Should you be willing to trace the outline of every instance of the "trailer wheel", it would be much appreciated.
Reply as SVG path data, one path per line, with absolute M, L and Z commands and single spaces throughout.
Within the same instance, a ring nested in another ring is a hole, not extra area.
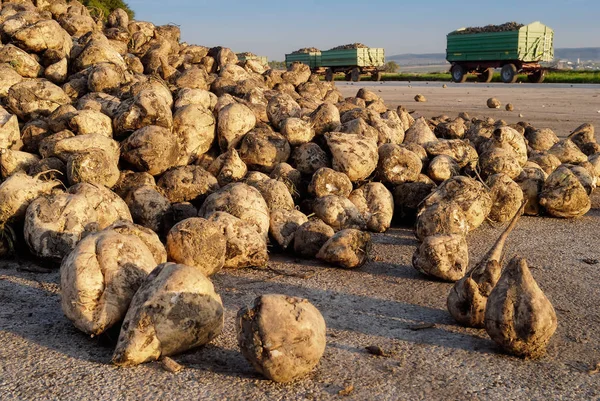
M 545 77 L 545 70 L 541 69 L 536 71 L 529 75 L 528 74 L 528 79 L 530 83 L 541 83 L 544 81 Z
M 325 76 L 325 80 L 329 82 L 333 81 L 334 77 L 333 70 L 330 68 L 329 67 L 326 71 Z
M 462 65 L 456 64 L 452 66 L 451 70 L 452 80 L 457 83 L 463 83 L 466 81 L 467 77 L 465 68 Z
M 494 70 L 493 68 L 489 68 L 485 70 L 478 75 L 478 81 L 481 82 L 488 83 L 492 81 Z
M 515 65 L 513 64 L 507 64 L 502 67 L 501 72 L 501 77 L 503 82 L 506 83 L 515 83 L 517 79 L 517 69 Z
M 375 81 L 381 81 L 382 77 L 382 73 L 381 71 L 377 71 L 373 73 L 372 74 L 372 80 Z
M 360 81 L 360 69 L 357 67 L 356 67 L 352 69 L 351 74 L 351 79 L 353 82 L 357 82 Z
M 345 73 L 345 81 L 346 81 L 350 82 L 351 80 L 351 74 L 349 73 Z

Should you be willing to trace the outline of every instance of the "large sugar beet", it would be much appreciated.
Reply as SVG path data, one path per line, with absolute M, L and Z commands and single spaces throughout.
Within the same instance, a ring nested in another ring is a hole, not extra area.
M 276 209 L 271 211 L 270 218 L 270 227 L 269 231 L 274 240 L 284 249 L 286 249 L 294 239 L 294 234 L 299 227 L 308 221 L 307 217 L 300 211 L 293 209 L 292 210 L 286 209 Z
M 288 142 L 282 135 L 267 129 L 256 129 L 246 134 L 241 142 L 239 153 L 240 157 L 250 169 L 270 173 L 277 164 L 287 161 L 290 155 L 291 150 Z
M 84 152 L 94 148 L 104 151 L 111 161 L 117 165 L 120 154 L 120 146 L 118 142 L 101 134 L 90 134 L 73 136 L 69 135 L 69 131 L 60 131 L 64 133 L 64 137 L 59 133 L 55 134 L 57 141 L 52 145 L 52 137 L 49 137 L 40 143 L 40 152 L 44 157 L 55 156 L 66 162 L 72 155 Z M 43 149 L 47 141 L 49 148 L 44 154 Z
M 390 227 L 394 212 L 394 199 L 391 193 L 383 184 L 376 182 L 372 182 L 364 185 L 353 191 L 349 196 L 350 201 L 355 205 L 363 217 L 367 225 L 367 229 L 374 232 L 384 232 Z
M 414 122 L 411 127 L 407 130 L 405 134 L 404 143 L 415 143 L 419 145 L 424 145 L 438 140 L 437 138 L 423 117 L 421 117 Z
M 252 306 L 240 309 L 237 316 L 237 331 L 238 343 L 245 358 L 260 372 L 268 378 L 277 382 L 289 382 L 310 372 L 318 363 L 325 350 L 326 340 L 326 331 L 325 322 L 321 314 L 311 303 L 304 299 L 275 294 L 268 294 L 255 299 Z
M 316 135 L 321 135 L 330 132 L 337 132 L 341 128 L 340 115 L 339 111 L 336 106 L 330 103 L 322 103 L 310 116 L 311 124 L 315 131 Z
M 270 211 L 281 209 L 294 210 L 295 206 L 294 201 L 287 187 L 283 182 L 269 178 L 247 183 L 257 189 L 261 194 L 267 205 Z
M 267 248 L 266 237 L 259 233 L 254 226 L 228 213 L 218 211 L 210 214 L 208 220 L 218 225 L 226 240 L 226 251 L 224 264 L 224 268 L 265 267 L 269 258 Z
M 525 137 L 528 141 L 528 145 L 534 150 L 539 151 L 547 151 L 560 141 L 559 140 L 555 133 L 551 129 L 547 128 L 539 129 L 526 130 Z
M 600 151 L 600 144 L 597 143 L 595 136 L 595 130 L 593 125 L 589 123 L 585 123 L 578 127 L 569 135 L 569 139 L 576 144 L 583 153 L 590 156 Z
M 288 94 L 284 93 L 280 93 L 269 100 L 267 107 L 267 114 L 270 122 L 276 129 L 280 129 L 282 124 L 286 119 L 294 117 L 301 117 L 301 109 L 297 102 Z
M 258 190 L 244 183 L 232 183 L 222 188 L 208 197 L 199 211 L 199 217 L 207 217 L 214 212 L 219 211 L 224 211 L 250 224 L 262 235 L 266 238 L 268 235 L 270 215 L 267 204 Z
M 450 179 L 441 184 L 423 203 L 424 208 L 437 203 L 454 201 L 461 207 L 467 219 L 468 226 L 468 230 L 471 231 L 480 226 L 489 214 L 492 206 L 492 201 L 488 192 L 482 184 L 468 177 L 462 176 L 458 176 Z
M 487 299 L 500 278 L 502 267 L 503 252 L 507 237 L 514 228 L 524 208 L 525 204 L 523 203 L 520 208 L 514 215 L 511 222 L 503 232 L 495 243 L 479 262 L 462 278 L 454 285 L 447 298 L 447 306 L 448 310 L 455 320 L 461 324 L 468 327 L 484 327 L 484 321 Z
M 31 177 L 22 172 L 18 172 L 6 179 L 0 186 L 0 227 L 7 223 L 11 223 L 21 221 L 25 216 L 27 209 L 31 202 L 41 196 L 50 194 L 53 189 L 61 185 L 60 181 L 52 180 L 48 181 L 44 181 L 37 177 Z
M 188 105 L 177 109 L 173 118 L 173 131 L 178 139 L 180 151 L 180 155 L 179 160 L 182 165 L 193 163 L 199 156 L 207 152 L 216 140 L 216 121 L 211 111 L 200 105 Z
M 17 83 L 10 88 L 7 97 L 8 106 L 13 113 L 17 115 L 20 119 L 27 120 L 47 116 L 59 107 L 70 103 L 70 99 L 61 88 L 44 79 L 33 79 Z
M 246 165 L 240 157 L 237 151 L 233 147 L 226 152 L 217 157 L 210 165 L 207 170 L 210 173 L 216 177 L 219 185 L 222 187 L 231 183 L 241 181 L 246 175 L 248 170 Z
M 98 335 L 122 320 L 136 291 L 147 276 L 157 265 L 153 255 L 144 243 L 137 236 L 121 234 L 111 229 L 107 229 L 98 233 L 90 235 L 80 241 L 68 257 L 64 259 L 61 265 L 61 303 L 63 311 L 78 329 L 89 335 Z
M 189 350 L 209 342 L 221 333 L 224 323 L 223 318 L 224 310 L 220 296 L 215 292 L 213 284 L 200 271 L 193 267 L 171 263 L 165 263 L 156 267 L 141 286 L 134 296 L 122 326 L 117 345 L 112 360 L 117 366 L 131 366 Z
M 131 213 L 134 222 L 155 232 L 162 234 L 172 218 L 172 209 L 171 204 L 167 198 L 159 192 L 155 185 L 144 185 L 130 189 L 124 198 Z
M 80 98 L 77 103 L 77 110 L 92 110 L 101 112 L 108 116 L 112 119 L 115 115 L 119 107 L 121 100 L 117 97 L 104 93 L 89 93 Z
M 147 173 L 138 172 L 134 172 L 129 170 L 121 170 L 119 180 L 111 190 L 118 194 L 121 198 L 125 199 L 130 191 L 142 186 L 149 185 L 153 187 L 157 185 L 153 176 Z
M 23 138 L 21 138 L 21 133 L 19 127 L 19 122 L 17 116 L 9 113 L 4 108 L 0 108 L 0 148 L 9 149 L 14 148 L 18 150 L 22 144 L 21 142 L 26 142 L 25 126 L 23 130 Z M 37 150 L 37 147 L 32 147 L 35 149 L 24 149 L 27 150 Z
M 349 199 L 334 195 L 328 195 L 314 200 L 313 210 L 316 216 L 318 217 L 335 230 L 340 230 L 349 228 L 366 229 L 366 223 L 363 217 L 357 208 Z
M 326 262 L 346 268 L 356 268 L 361 266 L 368 260 L 371 247 L 371 234 L 355 229 L 346 229 L 338 232 L 329 239 L 321 248 L 315 257 Z
M 281 134 L 285 137 L 292 146 L 297 146 L 311 141 L 315 135 L 314 129 L 309 122 L 297 117 L 291 117 L 284 120 L 280 125 Z
M 438 155 L 433 158 L 430 162 L 427 168 L 427 174 L 431 179 L 437 183 L 440 183 L 452 177 L 460 175 L 460 168 L 458 164 L 452 157 L 445 155 Z
M 422 244 L 418 247 L 413 256 L 412 261 L 413 267 L 422 273 L 428 275 L 447 281 L 456 281 L 462 278 L 465 274 L 469 260 L 466 240 L 462 234 L 439 234 L 431 236 L 425 238 Z
M 377 174 L 383 182 L 387 182 L 393 184 L 400 184 L 406 182 L 411 182 L 416 181 L 422 169 L 423 165 L 421 160 L 417 154 L 403 147 L 393 144 L 383 144 L 378 148 L 379 161 Z
M 216 178 L 205 170 L 199 166 L 183 166 L 174 168 L 169 170 L 161 176 L 157 183 L 158 187 L 161 188 L 165 195 L 172 203 L 188 201 L 202 202 L 207 196 L 219 188 Z
M 0 48 L 0 63 L 7 63 L 17 73 L 24 78 L 36 78 L 42 75 L 43 72 L 43 68 L 35 58 L 23 50 L 11 44 L 8 44 Z M 10 81 L 17 81 L 14 77 Z M 22 80 L 18 80 L 19 83 Z
M 441 155 L 446 155 L 452 157 L 458 164 L 460 168 L 467 166 L 473 166 L 477 164 L 478 156 L 476 149 L 467 141 L 456 139 L 452 140 L 443 140 L 426 143 L 425 148 L 427 154 L 433 157 Z
M 177 94 L 177 98 L 174 105 L 175 109 L 178 109 L 185 106 L 190 105 L 198 105 L 212 111 L 215 107 L 217 102 L 217 96 L 211 92 L 206 90 L 198 89 L 185 88 L 180 90 Z
M 527 162 L 527 147 L 525 139 L 522 134 L 513 128 L 506 126 L 501 126 L 493 131 L 491 138 L 478 149 L 481 153 L 485 153 L 493 148 L 498 149 L 503 149 L 515 155 L 519 165 L 522 166 Z
M 363 118 L 360 117 L 355 119 L 348 121 L 341 126 L 341 131 L 350 134 L 354 134 L 366 137 L 377 142 L 379 141 L 379 131 L 375 128 L 367 123 Z
M 555 170 L 562 164 L 559 158 L 553 155 L 546 153 L 534 155 L 529 158 L 528 162 L 532 162 L 538 165 L 545 173 L 547 175 L 551 174 Z
M 87 182 L 104 186 L 111 188 L 117 183 L 120 177 L 120 173 L 117 164 L 111 156 L 101 149 L 92 148 L 83 152 L 70 155 L 67 161 L 66 168 L 67 178 L 71 186 L 78 183 Z
M 153 125 L 149 125 L 136 131 L 121 143 L 121 153 L 123 159 L 138 171 L 142 172 L 146 172 L 152 175 L 159 175 L 177 164 L 179 154 L 178 137 L 172 133 L 169 129 L 162 127 Z
M 548 150 L 548 154 L 554 155 L 563 163 L 578 164 L 583 162 L 587 160 L 587 156 L 582 152 L 572 140 L 568 139 L 563 139 L 555 144 Z
M 80 110 L 69 120 L 69 128 L 75 133 L 79 135 L 92 134 L 101 134 L 110 138 L 112 138 L 112 121 L 110 117 L 99 111 L 93 110 Z
M 460 139 L 464 137 L 466 129 L 465 120 L 459 117 L 454 120 L 446 122 L 442 122 L 435 127 L 435 134 L 440 137 L 452 140 L 453 139 Z
M 346 174 L 334 170 L 326 167 L 323 167 L 316 171 L 313 175 L 308 188 L 309 193 L 310 193 L 316 197 L 320 197 L 330 195 L 336 195 L 346 197 L 348 197 L 352 191 L 352 183 Z
M 373 141 L 357 135 L 340 133 L 341 132 L 332 132 L 325 135 L 333 159 L 332 166 L 334 170 L 346 173 L 352 182 L 363 180 L 369 177 L 376 170 L 378 159 L 377 144 Z
M 497 284 L 488 297 L 485 315 L 485 327 L 489 336 L 507 352 L 519 356 L 533 358 L 542 356 L 550 339 L 557 328 L 557 319 L 553 306 L 539 287 L 533 277 L 524 258 L 514 257 L 502 274 Z
M 0 173 L 2 178 L 6 178 L 19 171 L 28 171 L 29 168 L 40 160 L 38 156 L 34 154 L 8 149 L 0 149 Z
M 23 77 L 11 67 L 9 63 L 0 64 L 0 98 L 4 99 L 8 94 L 10 87 L 17 83 L 22 81 Z M 2 61 L 1 57 L 1 51 L 0 54 L 0 61 Z
M 256 123 L 256 116 L 249 107 L 239 103 L 233 103 L 224 107 L 218 111 L 218 122 L 217 126 L 218 142 L 221 150 L 225 151 L 231 148 L 235 148 L 245 135 L 255 127 Z
M 120 234 L 134 236 L 141 240 L 147 247 L 152 254 L 154 258 L 156 265 L 167 262 L 167 253 L 165 248 L 157 234 L 152 230 L 125 220 L 119 220 L 107 227 L 107 230 L 112 230 Z
M 29 205 L 25 216 L 24 235 L 31 252 L 38 257 L 54 260 L 60 262 L 64 256 L 68 255 L 79 241 L 87 234 L 104 229 L 116 221 L 121 220 L 132 221 L 131 215 L 124 201 L 105 187 L 86 183 L 81 183 L 70 188 L 68 192 L 39 197 Z
M 166 248 L 169 260 L 174 262 L 183 264 L 197 268 L 206 276 L 210 276 L 221 270 L 225 262 L 226 246 L 226 241 L 225 237 L 217 224 L 202 218 L 195 217 L 184 220 L 172 227 L 167 236 Z
M 297 169 L 293 168 L 290 164 L 286 163 L 278 163 L 274 168 L 269 177 L 275 179 L 284 183 L 288 189 L 293 198 L 296 200 L 300 199 L 306 192 L 306 188 L 305 181 L 303 181 L 301 173 Z
M 319 169 L 325 167 L 330 167 L 331 165 L 329 158 L 323 149 L 315 143 L 311 142 L 301 145 L 294 149 L 292 156 L 292 163 L 297 170 L 302 174 L 311 175 L 315 173 Z
M 144 89 L 132 98 L 125 100 L 121 103 L 115 113 L 115 118 L 113 122 L 116 136 L 123 136 L 130 132 L 132 132 L 149 125 L 155 125 L 171 129 L 173 125 L 173 118 L 171 108 L 172 99 L 169 92 L 166 95 L 161 92 L 150 89 Z
M 326 242 L 330 238 L 335 234 L 334 230 L 328 225 L 320 219 L 311 219 L 299 227 L 294 234 L 294 252 L 304 257 L 311 258 L 315 256 Z
M 424 241 L 426 237 L 439 234 L 457 234 L 465 236 L 468 232 L 468 225 L 466 217 L 461 207 L 453 201 L 432 204 L 421 209 L 417 216 L 415 231 L 416 236 L 420 241 Z
M 555 170 L 547 179 L 543 186 L 542 191 L 539 196 L 539 204 L 552 216 L 564 218 L 576 218 L 584 215 L 591 209 L 591 201 L 585 188 L 577 177 L 566 165 L 562 165 Z
M 490 189 L 490 196 L 492 200 L 492 206 L 489 215 L 489 219 L 495 222 L 505 222 L 511 219 L 520 208 L 523 201 L 523 191 L 517 183 L 504 174 L 497 174 L 489 177 L 487 183 Z
M 523 198 L 527 202 L 524 211 L 525 215 L 538 215 L 543 211 L 539 203 L 539 195 L 547 178 L 546 173 L 540 168 L 524 167 L 521 173 L 515 181 L 522 190 Z
M 521 173 L 522 169 L 518 156 L 512 150 L 499 147 L 497 148 L 491 148 L 481 153 L 479 164 L 483 176 L 488 177 L 497 174 L 506 174 L 509 178 L 514 179 Z

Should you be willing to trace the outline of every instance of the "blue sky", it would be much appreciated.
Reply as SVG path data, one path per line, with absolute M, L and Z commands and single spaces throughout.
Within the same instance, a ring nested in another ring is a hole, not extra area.
M 600 47 L 600 0 L 538 0 L 530 1 L 496 0 L 480 1 L 424 0 L 408 2 L 398 1 L 370 0 L 357 1 L 353 0 L 256 1 L 132 0 L 125 0 L 136 13 L 136 19 L 150 21 L 158 25 L 174 23 L 181 26 L 182 40 L 195 44 L 230 47 L 237 52 L 248 51 L 277 60 L 284 60 L 284 54 L 302 47 L 316 47 L 325 50 L 341 44 L 360 42 L 372 47 L 385 47 L 387 55 L 406 53 L 429 53 L 445 51 L 445 34 L 460 27 L 503 23 L 509 21 L 528 23 L 539 20 L 555 30 L 555 47 Z

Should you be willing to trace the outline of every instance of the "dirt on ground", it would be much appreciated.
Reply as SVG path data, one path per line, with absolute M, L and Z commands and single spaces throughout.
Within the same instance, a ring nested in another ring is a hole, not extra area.
M 83 400 L 175 400 L 179 399 L 222 400 L 322 400 L 330 399 L 423 400 L 459 399 L 466 400 L 554 399 L 573 400 L 600 400 L 600 374 L 596 368 L 600 360 L 600 230 L 600 196 L 594 195 L 592 210 L 581 219 L 565 220 L 543 217 L 523 217 L 507 242 L 506 261 L 516 254 L 526 257 L 535 278 L 556 309 L 559 325 L 545 356 L 537 360 L 525 360 L 503 354 L 483 330 L 460 328 L 446 311 L 446 298 L 453 284 L 424 278 L 410 264 L 417 242 L 410 226 L 398 224 L 386 234 L 373 234 L 374 247 L 370 262 L 355 271 L 336 268 L 314 261 L 273 254 L 267 269 L 224 270 L 212 277 L 217 291 L 221 294 L 226 309 L 224 333 L 207 346 L 172 358 L 186 368 L 177 374 L 166 371 L 158 361 L 131 368 L 118 368 L 109 364 L 118 331 L 91 339 L 77 330 L 61 313 L 59 275 L 57 267 L 28 261 L 0 261 L 0 400 L 45 400 L 56 399 Z M 380 85 L 340 85 L 345 95 L 352 95 L 362 86 L 375 88 L 390 107 L 400 104 L 425 116 L 444 114 L 454 116 L 462 111 L 511 121 L 526 120 L 537 126 L 553 128 L 561 137 L 585 121 L 600 127 L 600 89 L 590 88 L 472 85 L 441 87 L 442 83 L 412 85 L 387 83 Z M 280 293 L 308 298 L 322 313 L 327 323 L 327 349 L 318 367 L 309 376 L 289 384 L 277 384 L 260 377 L 238 351 L 234 318 L 238 309 L 264 293 Z M 476 263 L 504 228 L 486 224 L 468 235 L 471 264 Z M 515 105 L 514 112 L 487 109 L 485 101 L 492 96 Z M 415 103 L 412 99 L 418 92 L 426 95 L 428 103 Z
M 438 82 L 362 82 L 357 83 L 336 83 L 344 96 L 354 96 L 358 90 L 363 87 L 372 90 L 384 99 L 389 108 L 394 108 L 401 104 L 409 110 L 428 118 L 444 114 L 454 118 L 461 111 L 467 112 L 472 117 L 481 117 L 485 116 L 504 120 L 509 123 L 525 121 L 539 128 L 552 128 L 559 137 L 565 137 L 578 126 L 585 122 L 591 123 L 600 131 L 600 85 L 542 84 L 465 83 L 461 84 Z M 492 96 L 501 102 L 500 109 L 489 109 L 485 103 Z M 417 103 L 414 99 L 417 94 L 422 94 L 428 100 L 424 103 Z M 504 106 L 510 102 L 514 107 L 513 111 L 506 111 Z

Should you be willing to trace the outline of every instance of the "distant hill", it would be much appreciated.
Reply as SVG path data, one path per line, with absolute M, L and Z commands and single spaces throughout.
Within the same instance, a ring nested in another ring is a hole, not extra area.
M 555 59 L 563 59 L 574 60 L 579 59 L 582 61 L 586 60 L 596 61 L 600 61 L 600 47 L 595 47 L 591 48 L 565 48 L 555 49 Z
M 430 53 L 426 54 L 402 54 L 385 57 L 389 61 L 394 61 L 401 65 L 437 65 L 446 63 L 445 58 L 445 53 Z M 585 61 L 589 60 L 594 61 L 600 61 L 600 47 L 595 47 L 591 48 L 555 48 L 555 60 L 565 60 L 575 61 L 578 59 Z

